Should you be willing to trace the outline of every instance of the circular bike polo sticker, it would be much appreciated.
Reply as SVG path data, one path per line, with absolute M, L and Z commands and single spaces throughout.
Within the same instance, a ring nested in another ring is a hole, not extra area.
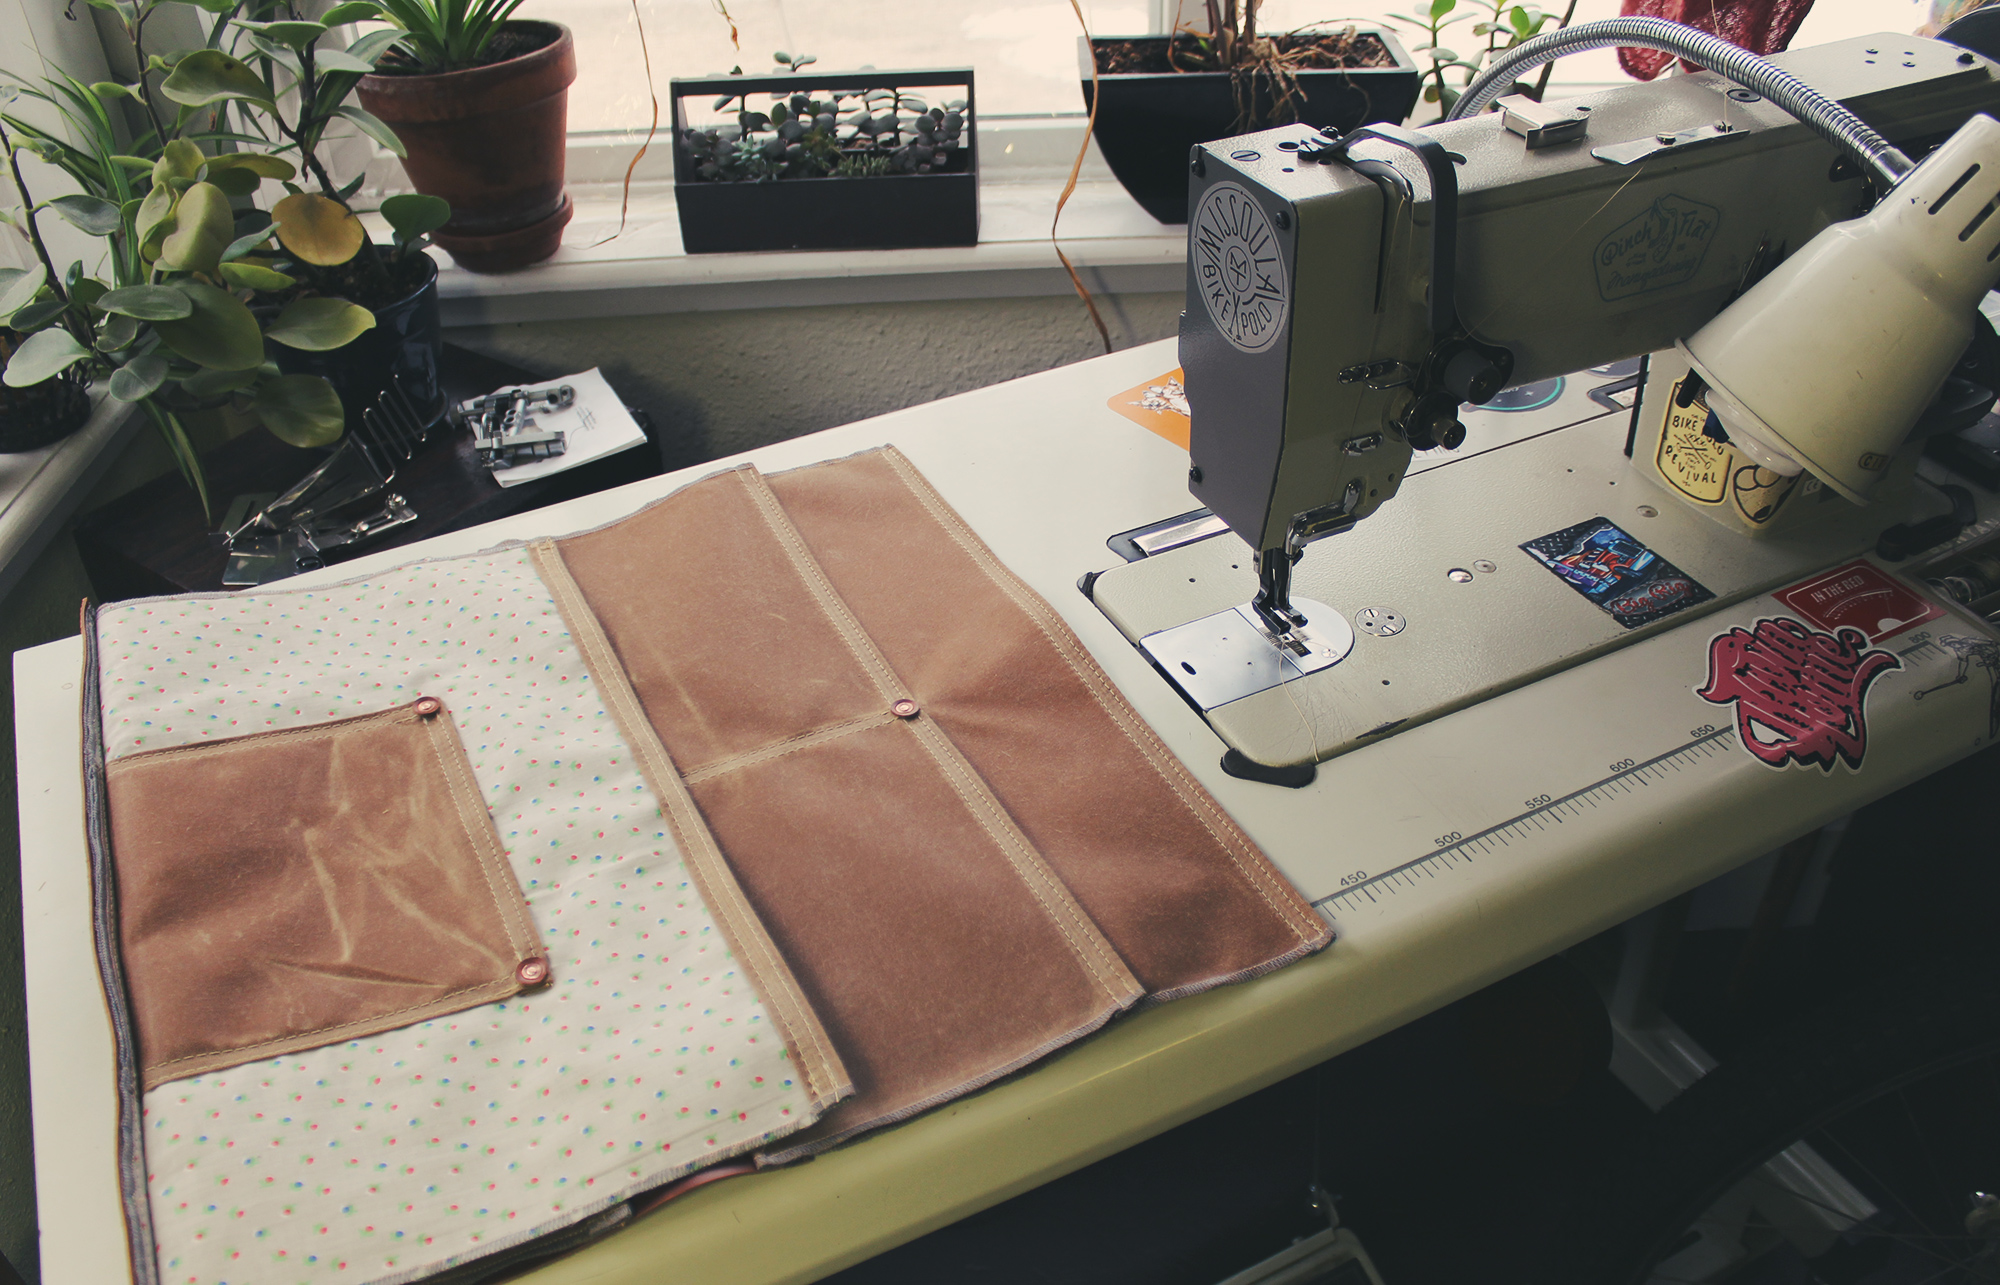
M 1278 237 L 1263 209 L 1245 188 L 1233 182 L 1220 182 L 1207 189 L 1190 224 L 1190 255 L 1206 307 L 1215 326 L 1234 347 L 1249 354 L 1269 349 L 1285 326 L 1288 309 L 1288 285 Z

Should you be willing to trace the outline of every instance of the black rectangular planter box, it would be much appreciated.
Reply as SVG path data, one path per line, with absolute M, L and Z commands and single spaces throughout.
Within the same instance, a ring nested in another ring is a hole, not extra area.
M 821 72 L 672 79 L 671 88 L 676 197 L 685 251 L 691 254 L 746 251 L 921 248 L 977 244 L 979 228 L 977 132 L 978 120 L 971 67 L 902 71 Z M 965 172 L 722 182 L 697 180 L 681 137 L 689 123 L 683 100 L 783 93 L 925 88 L 939 86 L 962 87 L 966 106 L 962 149 L 969 159 Z
M 1099 74 L 1102 97 L 1093 136 L 1115 176 L 1148 213 L 1163 223 L 1186 223 L 1189 153 L 1196 144 L 1232 135 L 1236 112 L 1229 74 L 1221 71 Z M 1416 104 L 1421 78 L 1417 67 L 1392 32 L 1365 26 L 1356 33 L 1377 38 L 1395 63 L 1391 67 L 1309 70 L 1296 73 L 1300 90 L 1299 119 L 1306 124 L 1343 133 L 1361 124 L 1404 121 Z M 1083 98 L 1087 110 L 1092 102 L 1093 42 L 1078 37 Z M 1099 37 L 1093 43 L 1167 41 L 1167 36 Z

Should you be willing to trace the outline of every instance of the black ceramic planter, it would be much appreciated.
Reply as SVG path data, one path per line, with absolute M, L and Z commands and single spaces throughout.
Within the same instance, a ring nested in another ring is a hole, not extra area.
M 395 378 L 402 380 L 406 392 L 430 423 L 444 411 L 444 393 L 438 370 L 442 341 L 435 261 L 421 255 L 424 283 L 394 303 L 373 310 L 377 325 L 340 348 L 313 353 L 272 344 L 271 350 L 283 372 L 326 377 L 339 395 L 348 425 L 353 426 Z
M 1187 222 L 1188 154 L 1196 144 L 1231 135 L 1238 111 L 1227 72 L 1167 72 L 1100 74 L 1102 100 L 1093 135 L 1107 163 L 1128 192 L 1157 220 L 1170 224 Z M 1362 124 L 1404 121 L 1415 106 L 1420 86 L 1419 70 L 1392 32 L 1366 27 L 1358 33 L 1378 39 L 1394 61 L 1394 66 L 1301 71 L 1297 75 L 1301 96 L 1299 120 L 1314 127 L 1344 132 Z M 1092 43 L 1079 38 L 1080 73 L 1086 110 L 1092 105 L 1093 44 L 1156 42 L 1164 46 L 1167 36 L 1146 37 L 1099 37 Z
M 765 76 L 725 76 L 671 81 L 675 155 L 675 192 L 685 251 L 691 254 L 777 250 L 895 249 L 978 244 L 979 219 L 976 133 L 978 120 L 970 67 L 897 72 L 806 72 Z M 680 140 L 689 123 L 685 103 L 738 95 L 762 97 L 800 93 L 881 89 L 909 90 L 932 87 L 961 87 L 967 104 L 961 149 L 967 158 L 962 172 L 728 182 L 702 181 L 695 176 L 693 160 Z
M 34 451 L 53 444 L 76 432 L 88 421 L 92 408 L 86 383 L 81 373 L 84 365 L 78 364 L 42 383 L 24 388 L 0 388 L 0 454 Z M 23 337 L 10 330 L 5 333 L 17 345 Z

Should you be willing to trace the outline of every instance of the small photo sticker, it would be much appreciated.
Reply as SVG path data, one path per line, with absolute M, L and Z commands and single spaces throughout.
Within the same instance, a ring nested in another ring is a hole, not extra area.
M 1607 612 L 1624 628 L 1636 629 L 1713 598 L 1713 593 L 1608 519 L 1599 517 L 1521 544 L 1523 550 L 1583 596 Z
M 1183 382 L 1183 370 L 1178 368 L 1113 396 L 1107 403 L 1110 408 L 1183 449 L 1188 449 L 1190 440 L 1191 414 Z

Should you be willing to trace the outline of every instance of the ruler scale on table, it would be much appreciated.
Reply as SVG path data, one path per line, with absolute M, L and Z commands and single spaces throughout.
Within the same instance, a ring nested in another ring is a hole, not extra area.
M 1365 902 L 1376 905 L 1395 894 L 1490 855 L 1572 818 L 1627 796 L 1698 763 L 1729 753 L 1736 739 L 1734 726 L 1723 725 L 1694 733 L 1691 740 L 1651 758 L 1627 763 L 1603 778 L 1563 796 L 1532 800 L 1524 811 L 1471 835 L 1448 835 L 1430 852 L 1381 872 L 1354 879 L 1351 884 L 1312 903 L 1323 913 L 1358 909 Z M 1911 645 L 1898 651 L 1905 662 L 1942 651 L 1928 630 L 1910 636 Z
M 1517 815 L 1477 833 L 1457 838 L 1425 855 L 1359 881 L 1314 903 L 1321 910 L 1357 908 L 1363 899 L 1371 903 L 1497 851 L 1531 835 L 1633 791 L 1635 786 L 1649 785 L 1693 763 L 1730 752 L 1734 727 L 1717 727 L 1668 752 L 1630 766 L 1570 794 L 1548 799 Z

